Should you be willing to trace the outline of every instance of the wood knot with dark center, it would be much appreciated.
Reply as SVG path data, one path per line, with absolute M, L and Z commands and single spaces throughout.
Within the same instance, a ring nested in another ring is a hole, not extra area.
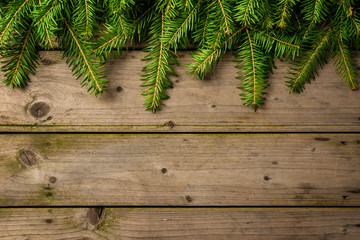
M 49 182 L 52 183 L 56 183 L 57 179 L 57 178 L 53 176 L 49 178 Z
M 124 89 L 120 86 L 117 86 L 116 89 L 117 92 L 120 92 Z
M 30 112 L 33 117 L 37 118 L 41 118 L 45 116 L 49 113 L 50 109 L 50 107 L 47 103 L 43 102 L 35 102 L 31 107 Z
M 21 152 L 19 156 L 20 157 L 20 161 L 21 161 L 23 165 L 28 166 L 33 166 L 36 162 L 36 157 L 34 153 L 28 150 L 25 150 Z

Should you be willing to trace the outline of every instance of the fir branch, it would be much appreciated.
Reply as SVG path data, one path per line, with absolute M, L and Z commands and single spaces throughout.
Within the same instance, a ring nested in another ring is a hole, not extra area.
M 233 40 L 238 37 L 238 36 L 242 31 L 245 27 L 243 27 L 238 30 L 225 41 L 223 42 L 221 46 L 215 47 L 210 49 L 206 48 L 202 48 L 200 49 L 196 52 L 192 54 L 192 57 L 195 62 L 191 63 L 192 64 L 187 64 L 188 69 L 189 68 L 188 72 L 196 76 L 202 80 L 204 80 L 207 74 L 209 68 L 212 75 L 212 73 L 214 64 L 216 65 L 220 58 L 222 56 L 226 53 L 226 49 L 229 47 L 230 49 L 233 44 Z
M 352 90 L 357 90 L 358 88 L 358 80 L 359 74 L 355 66 L 355 60 L 352 56 L 349 48 L 345 45 L 341 36 L 342 35 L 340 35 L 337 42 L 337 47 L 335 51 L 336 57 L 337 72 L 342 78 L 349 86 Z
M 360 20 L 356 19 L 355 17 L 351 17 L 351 21 L 352 21 L 355 27 L 356 31 L 355 31 L 358 36 L 360 35 Z
M 10 3 L 7 7 L 7 13 L 4 17 L 0 19 L 0 46 L 6 44 L 16 31 L 19 26 L 19 22 L 26 12 L 28 12 L 30 7 L 29 6 L 32 2 L 34 0 L 25 0 L 21 1 L 14 1 Z
M 266 10 L 264 5 L 263 5 L 261 1 L 251 0 L 245 0 L 243 1 L 238 1 L 234 8 L 235 18 L 235 20 L 239 22 L 242 26 L 256 25 L 258 22 L 262 20 L 264 15 L 266 14 Z
M 268 55 L 264 54 L 252 39 L 250 32 L 246 27 L 246 35 L 240 48 L 235 60 L 240 62 L 236 67 L 240 69 L 238 73 L 242 74 L 236 78 L 241 78 L 241 82 L 238 87 L 244 91 L 241 94 L 244 105 L 248 106 L 252 108 L 256 111 L 264 103 L 265 97 L 264 98 L 265 90 L 269 84 L 267 80 L 271 71 L 273 65 L 272 61 Z
M 310 83 L 311 79 L 315 80 L 315 75 L 317 74 L 316 69 L 319 65 L 321 67 L 325 63 L 327 54 L 327 50 L 329 46 L 329 36 L 332 30 L 330 27 L 325 34 L 319 40 L 315 41 L 313 49 L 305 53 L 305 56 L 294 62 L 294 63 L 297 68 L 292 72 L 290 72 L 294 77 L 287 81 L 287 85 L 290 89 L 290 93 L 295 93 L 293 92 L 299 93 L 304 90 L 304 85 L 306 82 Z
M 221 4 L 222 4 L 220 8 L 219 1 L 211 1 L 208 6 L 209 14 L 209 20 L 207 24 L 206 37 L 206 46 L 209 48 L 217 47 L 221 45 L 232 33 L 235 28 L 234 22 L 232 18 L 232 4 L 231 0 L 222 0 Z M 226 14 L 224 17 L 223 10 Z
M 99 10 L 97 7 L 96 0 L 71 0 L 73 5 L 74 9 L 72 17 L 72 22 L 77 32 L 87 39 L 89 39 L 93 37 L 94 31 L 98 26 L 97 21 L 98 20 L 97 13 Z
M 101 35 L 98 46 L 92 52 L 97 56 L 103 56 L 106 60 L 111 53 L 116 58 L 116 53 L 121 56 L 123 45 L 127 47 L 129 42 L 133 43 L 135 31 L 135 25 L 131 19 L 125 13 L 126 9 L 130 8 L 134 1 L 126 2 L 122 0 L 119 2 L 113 2 L 109 4 L 110 8 L 108 9 L 107 22 L 104 24 L 106 29 L 101 31 Z M 116 48 L 116 52 L 112 51 Z
M 166 24 L 167 32 L 164 37 L 164 41 L 171 45 L 175 50 L 176 51 L 178 45 L 183 39 L 187 39 L 187 34 L 188 32 L 193 30 L 194 27 L 199 5 L 200 5 L 200 1 L 199 1 L 190 12 L 185 11 L 180 15 L 178 19 L 171 21 Z
M 279 18 L 280 18 L 277 23 L 278 27 L 282 28 L 283 30 L 289 23 L 289 21 L 293 10 L 297 0 L 280 0 L 278 3 L 277 8 L 281 9 L 280 13 L 278 14 L 280 15 Z
M 253 89 L 251 94 L 253 95 L 252 99 L 252 103 L 248 104 L 251 106 L 255 108 L 256 111 L 257 103 L 257 98 L 256 100 L 257 95 L 256 92 L 257 94 L 256 70 L 255 60 L 254 53 L 253 44 L 250 36 L 249 33 L 248 29 L 246 29 L 247 37 L 248 35 L 249 44 L 251 55 L 251 71 L 253 75 L 253 80 L 252 78 L 253 84 Z
M 303 0 L 302 2 L 301 0 L 302 8 L 303 6 L 302 12 L 304 15 L 304 20 L 310 21 L 310 22 L 304 34 L 303 35 L 303 39 L 305 40 L 311 30 L 315 27 L 317 23 L 325 21 L 329 10 L 327 4 L 327 0 Z
M 215 48 L 221 44 L 221 37 L 223 36 L 223 32 L 222 30 L 226 27 L 224 22 L 221 26 L 220 24 L 218 31 L 217 31 L 215 36 L 216 36 L 214 43 L 212 45 L 213 48 Z
M 135 41 L 138 43 L 142 42 L 144 38 L 148 35 L 149 27 L 154 17 L 156 12 L 154 6 L 155 8 L 155 5 L 151 5 L 149 6 L 145 6 L 147 7 L 145 11 L 141 11 L 141 12 L 140 16 L 136 18 L 136 19 L 132 24 L 134 29 L 133 30 Z M 135 35 L 137 32 L 137 36 Z
M 158 11 L 159 12 L 163 10 L 166 17 L 166 18 L 170 19 L 174 19 L 177 15 L 178 17 L 178 9 L 182 9 L 183 6 L 181 6 L 182 2 L 179 0 L 159 0 L 155 2 L 156 6 L 156 8 Z
M 152 10 L 154 6 L 153 4 L 152 6 L 151 6 L 138 17 L 133 23 L 135 25 L 143 19 L 146 14 L 148 14 L 148 12 Z
M 96 56 L 100 56 L 104 57 L 105 61 L 108 58 L 110 54 L 115 57 L 122 54 L 122 51 L 123 45 L 127 43 L 127 36 L 122 32 L 120 35 L 117 30 L 117 29 L 109 25 L 106 25 L 106 31 L 103 31 L 103 36 L 99 39 L 102 43 L 94 49 L 93 48 L 92 53 Z
M 49 9 L 50 10 L 46 10 L 48 11 L 44 14 L 43 15 L 43 16 L 37 21 L 41 23 L 50 13 L 54 8 L 56 5 L 57 4 L 53 4 Z M 41 1 L 39 1 L 39 5 L 42 6 Z
M 46 0 L 34 8 L 36 9 L 32 12 L 32 17 L 35 23 L 34 26 L 37 37 L 40 43 L 46 49 L 53 48 L 55 39 L 56 37 L 56 33 L 59 28 L 57 23 L 61 18 L 62 11 L 64 10 L 63 2 L 58 0 L 54 1 Z
M 285 56 L 288 60 L 289 57 L 295 58 L 299 54 L 300 50 L 300 40 L 295 36 L 284 35 L 284 34 L 270 31 L 269 33 L 257 29 L 252 27 L 247 27 L 256 32 L 254 35 L 254 39 L 258 45 L 262 46 L 266 53 L 272 53 L 275 59 L 280 59 Z
M 222 0 L 218 0 L 219 5 L 223 16 L 225 27 L 226 25 L 226 29 L 225 33 L 227 34 L 230 34 L 230 30 L 231 31 L 229 27 L 230 23 L 228 22 L 230 21 L 228 16 L 227 15 L 223 5 Z M 227 10 L 228 12 L 230 11 L 228 10 Z
M 271 15 L 268 13 L 272 11 L 272 4 L 271 4 L 266 0 L 261 0 L 262 6 L 262 7 L 264 10 L 264 14 L 265 20 L 262 22 L 264 22 L 263 27 L 267 29 L 268 29 L 272 28 L 273 24 L 273 22 L 269 15 Z
M 107 82 L 102 74 L 104 72 L 103 67 L 99 61 L 91 57 L 91 50 L 87 47 L 92 45 L 91 44 L 82 40 L 76 36 L 72 28 L 65 19 L 65 26 L 63 34 L 61 43 L 64 50 L 64 56 L 68 57 L 67 62 L 70 66 L 73 66 L 74 75 L 77 76 L 77 80 L 83 76 L 84 76 L 81 85 L 84 86 L 88 86 L 88 91 L 97 96 L 99 93 L 101 94 L 107 86 Z
M 248 0 L 248 3 L 246 4 L 246 8 L 243 14 L 242 21 L 243 22 L 246 24 L 250 7 L 251 5 L 252 0 Z
M 205 46 L 205 45 L 207 42 L 207 36 L 209 19 L 210 12 L 209 8 L 209 4 L 207 0 L 205 5 L 202 1 L 199 1 L 201 4 L 199 11 L 199 13 L 198 22 L 194 32 L 193 31 L 192 38 L 193 38 L 195 43 L 198 43 L 198 46 L 201 47 Z
M 144 101 L 144 105 L 148 111 L 155 112 L 161 109 L 161 105 L 163 105 L 162 100 L 169 98 L 164 89 L 172 87 L 172 83 L 168 77 L 168 75 L 175 75 L 175 73 L 171 66 L 173 64 L 177 64 L 174 53 L 169 49 L 169 45 L 163 41 L 163 37 L 165 34 L 165 16 L 164 9 L 161 10 L 161 15 L 156 17 L 153 22 L 150 32 L 151 36 L 149 40 L 149 46 L 145 49 L 150 53 L 143 59 L 148 62 L 148 65 L 143 68 L 143 75 L 142 81 L 145 81 L 140 85 L 149 87 L 144 90 L 142 94 L 146 97 Z
M 350 6 L 354 4 L 354 1 L 352 0 L 338 0 L 338 3 L 340 7 L 347 17 L 349 17 L 353 14 L 351 12 L 352 7 Z
M 112 13 L 115 14 L 119 12 L 123 12 L 124 10 L 128 9 L 134 5 L 135 4 L 134 0 L 107 0 L 109 1 L 108 5 L 111 10 Z
M 2 62 L 6 65 L 4 65 L 0 68 L 5 72 L 5 78 L 4 82 L 7 86 L 16 87 L 21 87 L 31 80 L 29 79 L 28 73 L 34 74 L 38 63 L 39 54 L 36 50 L 36 40 L 35 40 L 33 28 L 26 26 L 29 28 L 25 31 L 19 31 L 20 34 L 15 36 L 13 40 L 13 43 L 10 48 L 2 52 L 1 54 L 3 58 L 8 59 Z
M 40 42 L 44 42 L 44 45 L 46 49 L 54 48 L 53 47 L 54 45 L 52 39 L 55 35 L 50 36 L 50 33 L 47 25 L 45 24 L 44 23 L 43 27 L 45 31 L 45 38 Z M 56 5 L 53 5 L 43 17 L 42 16 L 40 20 L 39 19 L 40 25 L 44 19 L 54 7 Z M 39 6 L 42 6 L 41 0 L 39 0 Z
M 301 30 L 302 28 L 300 21 L 297 14 L 295 13 L 294 12 L 294 16 L 296 20 L 298 26 L 298 30 Z

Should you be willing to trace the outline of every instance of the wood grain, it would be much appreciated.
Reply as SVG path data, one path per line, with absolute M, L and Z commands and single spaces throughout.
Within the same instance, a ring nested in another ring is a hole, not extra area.
M 248 240 L 298 240 L 302 239 L 311 240 L 357 240 L 360 234 L 360 209 L 318 208 L 305 209 L 301 208 L 229 208 L 225 209 L 211 208 L 182 209 L 154 208 L 149 209 L 133 208 L 109 208 L 104 210 L 99 220 L 97 216 L 97 212 L 92 209 L 83 208 L 79 209 L 72 208 L 48 209 L 44 208 L 40 209 L 0 209 L 0 238 L 4 240 L 29 239 L 43 240 L 52 239 L 56 240 L 65 239 L 80 239 L 84 240 L 107 239 L 121 240 L 140 239 L 223 240 L 237 239 Z
M 39 69 L 26 89 L 11 89 L 2 84 L 0 90 L 0 132 L 58 132 L 62 131 L 77 132 L 91 131 L 120 132 L 257 132 L 265 131 L 274 132 L 343 132 L 360 131 L 360 93 L 349 90 L 336 73 L 334 65 L 330 63 L 319 71 L 320 76 L 311 85 L 307 84 L 305 92 L 300 95 L 293 94 L 289 95 L 285 82 L 289 63 L 277 62 L 277 68 L 271 78 L 266 104 L 256 113 L 242 105 L 239 95 L 240 91 L 236 87 L 240 80 L 235 78 L 236 70 L 231 55 L 226 55 L 215 70 L 214 76 L 202 81 L 191 78 L 186 72 L 185 64 L 192 62 L 188 52 L 181 52 L 180 67 L 175 68 L 179 76 L 172 78 L 175 87 L 166 91 L 172 97 L 165 101 L 166 107 L 156 114 L 146 112 L 142 104 L 140 81 L 141 70 L 145 63 L 140 61 L 146 54 L 139 51 L 126 53 L 119 59 L 110 61 L 107 65 L 110 87 L 107 93 L 97 98 L 88 94 L 85 88 L 80 88 L 80 82 L 75 79 L 59 52 L 42 52 Z
M 124 205 L 187 206 L 222 206 L 226 205 L 243 206 L 301 206 L 312 205 L 333 206 L 356 206 L 360 204 L 360 134 L 129 134 L 7 134 L 0 137 L 0 206 L 70 206 L 87 205 L 120 206 Z

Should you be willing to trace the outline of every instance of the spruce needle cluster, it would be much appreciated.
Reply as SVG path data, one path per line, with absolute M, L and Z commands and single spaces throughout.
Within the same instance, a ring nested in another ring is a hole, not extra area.
M 142 44 L 146 53 L 141 83 L 145 109 L 152 112 L 160 110 L 168 96 L 165 89 L 173 87 L 170 75 L 176 75 L 175 67 L 178 63 L 177 51 L 191 47 L 197 49 L 191 54 L 193 61 L 187 66 L 189 74 L 203 80 L 214 71 L 217 64 L 227 51 L 233 53 L 239 80 L 239 93 L 244 105 L 256 110 L 264 104 L 270 75 L 275 67 L 275 60 L 291 60 L 287 84 L 290 93 L 299 93 L 304 91 L 306 85 L 316 78 L 318 69 L 324 65 L 329 59 L 334 58 L 339 77 L 353 90 L 358 89 L 359 73 L 356 64 L 355 58 L 360 46 L 360 1 L 351 0 L 157 0 L 4 0 L 0 2 L 0 55 L 2 59 L 1 69 L 4 73 L 4 84 L 13 87 L 21 87 L 30 82 L 29 74 L 35 74 L 40 50 L 60 50 L 74 74 L 92 95 L 100 95 L 108 88 L 104 64 L 109 58 L 118 56 L 137 45 Z

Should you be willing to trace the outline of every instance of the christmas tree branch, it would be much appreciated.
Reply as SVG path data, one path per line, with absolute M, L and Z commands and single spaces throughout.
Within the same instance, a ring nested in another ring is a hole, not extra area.
M 263 104 L 265 99 L 263 96 L 265 94 L 265 90 L 268 86 L 268 79 L 273 63 L 269 56 L 264 54 L 259 47 L 253 40 L 250 32 L 248 28 L 246 28 L 246 35 L 243 40 L 243 44 L 241 45 L 237 54 L 234 60 L 239 62 L 236 67 L 240 69 L 238 78 L 242 79 L 238 87 L 243 91 L 241 94 L 244 105 L 248 106 L 252 108 L 256 111 Z
M 293 44 L 282 40 L 273 36 L 272 36 L 267 33 L 252 27 L 248 26 L 247 28 L 248 28 L 262 34 L 263 35 L 273 40 L 282 44 L 287 45 L 294 48 L 299 49 L 300 49 L 300 46 L 298 45 Z
M 337 52 L 336 50 L 337 60 L 336 62 L 337 66 L 337 71 L 341 77 L 342 77 L 352 90 L 357 90 L 358 88 L 358 79 L 359 75 L 357 70 L 356 70 L 353 57 L 351 56 L 350 49 L 345 45 L 341 36 L 342 35 L 340 35 L 337 42 Z
M 151 27 L 150 33 L 152 34 L 149 40 L 149 46 L 146 50 L 150 53 L 143 59 L 148 61 L 148 65 L 143 68 L 143 72 L 144 72 L 142 80 L 145 81 L 140 85 L 149 87 L 143 91 L 143 95 L 146 97 L 144 101 L 144 105 L 147 111 L 155 112 L 161 109 L 161 105 L 164 104 L 160 101 L 169 98 L 164 89 L 172 87 L 172 82 L 169 80 L 168 75 L 175 75 L 175 73 L 171 66 L 173 64 L 177 64 L 174 53 L 169 49 L 169 45 L 164 42 L 163 37 L 165 34 L 165 13 L 163 8 L 161 11 L 161 15 L 156 17 Z
M 90 45 L 90 43 L 85 43 L 77 37 L 67 21 L 65 21 L 66 30 L 62 40 L 62 44 L 65 49 L 64 55 L 68 57 L 68 61 L 67 62 L 74 66 L 73 70 L 75 71 L 74 74 L 79 78 L 84 75 L 82 82 L 82 86 L 90 84 L 88 91 L 90 91 L 96 95 L 103 92 L 107 82 L 100 74 L 103 72 L 102 67 L 100 62 L 92 58 L 90 52 L 92 52 L 85 47 Z M 71 45 L 64 45 L 67 43 L 71 43 Z
M 8 59 L 2 62 L 6 64 L 2 66 L 2 69 L 5 73 L 5 78 L 4 82 L 9 86 L 14 87 L 20 87 L 25 85 L 30 79 L 28 73 L 34 74 L 39 56 L 35 49 L 35 40 L 33 30 L 33 28 L 28 28 L 26 32 L 20 31 L 25 35 L 21 36 L 16 36 L 13 41 L 14 43 L 11 48 L 2 52 L 2 58 Z
M 319 42 L 319 39 L 312 50 L 306 53 L 305 58 L 295 62 L 295 65 L 299 67 L 291 74 L 295 76 L 292 78 L 287 83 L 290 89 L 290 93 L 295 93 L 293 92 L 299 93 L 304 90 L 304 85 L 306 82 L 310 82 L 311 79 L 315 79 L 316 69 L 318 65 L 322 66 L 326 60 L 327 48 L 328 48 L 329 36 L 332 30 L 330 27 Z
M 226 29 L 225 33 L 228 34 L 230 34 L 230 30 L 228 20 L 229 22 L 228 17 L 225 11 L 223 4 L 221 0 L 218 0 L 219 5 L 223 16 L 225 27 L 226 25 Z
M 242 27 L 232 35 L 225 41 L 221 44 L 223 45 L 210 49 L 200 49 L 197 53 L 193 54 L 192 55 L 192 56 L 195 61 L 195 63 L 188 64 L 189 71 L 188 72 L 193 74 L 200 78 L 201 80 L 205 79 L 205 77 L 207 73 L 208 67 L 209 67 L 211 71 L 213 67 L 213 64 L 218 62 L 219 58 L 225 53 L 226 48 L 224 48 L 228 43 L 240 33 L 246 27 Z
M 257 90 L 256 75 L 256 68 L 255 64 L 254 51 L 252 41 L 250 36 L 249 33 L 248 29 L 246 29 L 247 37 L 248 35 L 249 44 L 251 55 L 251 66 L 253 77 L 253 99 L 251 104 L 249 105 L 256 108 L 256 99 L 257 93 L 256 95 Z
M 183 21 L 179 27 L 178 27 L 174 33 L 171 33 L 171 36 L 169 40 L 165 40 L 169 43 L 167 44 L 172 44 L 174 40 L 179 41 L 181 37 L 185 37 L 183 36 L 185 35 L 187 30 L 191 30 L 191 26 L 193 26 L 195 18 L 194 15 L 195 15 L 199 5 L 200 5 L 200 1 L 199 1 L 192 10 Z M 174 22 L 171 22 L 169 27 L 171 27 L 174 25 L 176 25 L 176 22 L 172 21 Z
M 7 6 L 13 7 L 15 10 L 11 9 L 10 12 L 12 14 L 7 14 L 0 22 L 0 45 L 4 45 L 7 40 L 8 42 L 9 37 L 13 35 L 14 32 L 16 32 L 16 28 L 18 25 L 17 20 L 18 16 L 25 12 L 24 7 L 25 9 L 26 5 L 32 0 L 24 0 L 20 6 L 19 6 L 15 4 L 19 4 L 20 1 L 15 1 Z
M 292 13 L 292 9 L 293 9 L 296 3 L 296 0 L 281 0 L 278 2 L 278 6 L 281 10 L 280 15 L 280 19 L 277 25 L 281 28 L 284 29 L 287 25 Z

